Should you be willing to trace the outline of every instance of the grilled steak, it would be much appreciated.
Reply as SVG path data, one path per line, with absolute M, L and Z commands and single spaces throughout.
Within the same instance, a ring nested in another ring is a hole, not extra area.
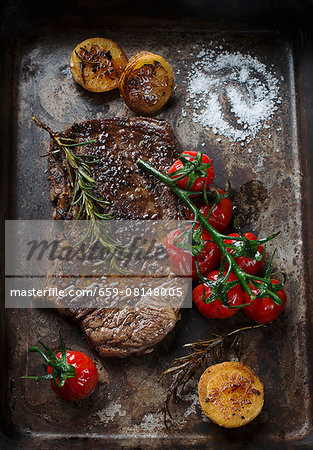
M 99 156 L 99 162 L 93 165 L 92 172 L 98 186 L 95 194 L 104 200 L 112 202 L 108 210 L 116 219 L 148 219 L 177 218 L 179 214 L 178 201 L 174 194 L 154 177 L 143 172 L 135 163 L 139 156 L 151 163 L 159 170 L 166 171 L 178 154 L 177 144 L 171 129 L 168 123 L 146 118 L 132 118 L 128 119 L 96 119 L 73 125 L 61 135 L 65 137 L 76 139 L 81 142 L 96 139 L 95 143 L 77 148 L 77 152 Z M 66 218 L 73 194 L 68 182 L 68 178 L 63 156 L 56 154 L 49 157 L 49 165 L 51 186 L 50 199 L 55 203 L 54 218 L 59 219 Z M 57 149 L 56 144 L 52 142 L 52 151 Z
M 140 295 L 135 298 L 120 294 L 116 296 L 99 298 L 99 295 L 84 300 L 80 297 L 66 295 L 59 299 L 52 299 L 61 315 L 65 315 L 78 323 L 91 346 L 103 357 L 112 356 L 124 357 L 134 353 L 139 354 L 152 352 L 154 345 L 161 341 L 174 327 L 179 317 L 179 299 L 169 296 Z M 80 278 L 76 281 L 51 276 L 48 288 L 54 288 L 63 289 L 66 293 L 69 285 L 72 289 L 74 284 L 76 289 L 95 289 L 95 286 L 113 289 L 118 286 L 120 292 L 142 286 L 144 282 L 149 288 L 166 289 L 169 293 L 169 288 L 175 287 L 175 280 L 170 278 L 158 279 L 136 279 L 107 277 L 106 279 Z M 64 267 L 60 261 L 53 269 L 54 273 L 58 266 L 58 272 L 64 274 Z M 187 284 L 182 280 L 179 286 L 187 291 Z M 105 307 L 99 308 L 99 300 Z M 98 306 L 93 308 L 93 303 Z
M 174 194 L 154 177 L 143 172 L 135 163 L 139 156 L 150 162 L 159 170 L 166 171 L 178 154 L 177 145 L 170 126 L 164 122 L 143 118 L 94 120 L 73 125 L 62 134 L 63 137 L 72 138 L 81 141 L 96 139 L 97 142 L 76 148 L 78 152 L 99 156 L 99 161 L 92 166 L 92 174 L 97 183 L 96 196 L 111 202 L 106 210 L 117 219 L 148 219 L 179 218 L 181 208 Z M 83 308 L 76 303 L 76 299 L 71 299 L 66 310 L 56 299 L 56 304 L 61 314 L 69 316 L 79 324 L 90 345 L 103 356 L 116 356 L 123 357 L 136 353 L 146 353 L 153 350 L 153 346 L 164 338 L 173 328 L 179 317 L 179 309 L 170 297 L 162 299 L 162 304 L 158 298 L 139 296 L 135 303 L 121 307 Z M 50 180 L 51 184 L 50 197 L 54 204 L 53 216 L 57 219 L 69 218 L 69 208 L 73 195 L 69 182 L 63 154 L 53 153 L 49 158 Z M 105 286 L 109 286 L 113 283 L 126 284 L 122 278 L 104 280 Z M 61 280 L 51 277 L 50 286 L 55 286 Z M 156 281 L 159 287 L 165 286 L 168 280 Z M 62 266 L 53 269 L 55 273 L 62 275 Z M 57 149 L 53 141 L 50 146 L 52 151 Z M 88 283 L 87 278 L 85 281 L 79 280 L 77 284 Z M 135 281 L 140 285 L 143 279 Z
M 151 298 L 145 303 L 144 299 L 138 302 L 135 307 L 130 307 L 126 306 L 119 309 L 96 309 L 85 317 L 82 321 L 81 325 L 88 340 L 101 356 L 115 356 L 124 357 L 134 353 L 147 353 L 153 351 L 153 346 L 162 340 L 174 327 L 179 318 L 178 311 L 170 307 L 170 304 L 166 304 L 161 309 L 159 300 Z

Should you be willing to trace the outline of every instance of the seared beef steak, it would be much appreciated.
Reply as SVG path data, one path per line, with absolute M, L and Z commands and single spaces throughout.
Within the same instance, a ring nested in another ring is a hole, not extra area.
M 136 162 L 139 156 L 151 163 L 159 170 L 166 171 L 177 157 L 178 153 L 177 144 L 171 128 L 168 123 L 146 118 L 132 118 L 128 119 L 96 119 L 73 125 L 62 134 L 63 137 L 76 139 L 81 142 L 96 139 L 95 143 L 77 148 L 77 152 L 99 156 L 99 161 L 92 166 L 92 173 L 98 187 L 95 194 L 104 200 L 112 202 L 107 211 L 117 219 L 144 219 L 177 218 L 179 213 L 178 201 L 174 194 L 154 177 L 145 173 L 137 166 Z M 51 183 L 50 198 L 55 204 L 54 217 L 58 219 L 66 218 L 73 194 L 68 182 L 67 172 L 62 154 L 53 154 L 49 158 L 50 179 Z M 57 149 L 56 144 L 52 141 L 52 151 Z
M 139 156 L 150 162 L 159 170 L 166 172 L 178 154 L 177 145 L 170 126 L 164 122 L 143 118 L 132 118 L 130 119 L 117 119 L 93 120 L 73 125 L 62 134 L 63 137 L 72 138 L 82 142 L 96 139 L 95 143 L 77 148 L 77 152 L 99 156 L 99 161 L 92 166 L 92 173 L 97 185 L 96 196 L 111 202 L 106 211 L 113 215 L 115 219 L 149 219 L 176 218 L 180 217 L 180 206 L 175 195 L 154 177 L 143 172 L 136 163 Z M 136 353 L 147 353 L 172 330 L 180 316 L 176 298 L 174 306 L 171 298 L 163 299 L 160 305 L 160 299 L 140 297 L 133 307 L 128 305 L 117 308 L 84 308 L 76 305 L 73 298 L 67 309 L 61 308 L 56 300 L 56 305 L 62 315 L 66 315 L 78 322 L 91 346 L 103 356 L 116 356 L 123 357 Z M 67 218 L 70 205 L 73 195 L 69 182 L 63 153 L 52 154 L 49 158 L 50 179 L 51 183 L 50 197 L 54 204 L 54 217 L 58 219 Z M 55 265 L 53 272 L 62 275 L 62 265 Z M 50 279 L 50 286 L 54 286 L 61 281 L 55 277 Z M 155 280 L 159 287 L 166 285 L 166 280 Z M 109 286 L 114 280 L 105 280 L 105 286 Z M 122 285 L 128 282 L 122 278 L 118 281 Z M 51 142 L 52 152 L 58 148 Z M 183 288 L 187 291 L 187 283 L 182 283 Z M 142 280 L 138 279 L 137 284 L 141 286 Z M 80 280 L 77 284 L 81 285 L 84 281 Z
M 152 297 L 147 301 L 143 300 L 138 302 L 135 307 L 130 307 L 126 306 L 119 309 L 96 309 L 82 320 L 81 326 L 88 340 L 101 356 L 117 356 L 122 357 L 127 356 L 132 353 L 147 353 L 153 350 L 153 346 L 162 340 L 173 328 L 179 318 L 178 311 L 170 307 L 165 303 L 162 309 L 159 300 L 155 301 Z
M 86 299 L 82 303 L 82 298 L 66 295 L 53 301 L 61 315 L 65 315 L 80 324 L 82 330 L 90 345 L 102 356 L 115 356 L 124 357 L 135 353 L 140 354 L 152 352 L 154 345 L 163 339 L 174 327 L 180 317 L 179 312 L 180 300 L 183 301 L 183 297 L 179 298 L 174 298 L 169 295 L 165 296 L 139 295 L 134 298 L 122 294 L 112 297 L 103 296 L 101 299 L 97 293 L 96 297 Z M 113 290 L 118 286 L 120 292 L 140 287 L 145 283 L 146 287 L 167 290 L 174 288 L 176 281 L 170 278 L 141 279 L 117 278 L 112 277 L 102 278 L 80 278 L 75 281 L 64 278 L 51 277 L 47 287 L 62 289 L 67 293 L 68 285 L 72 288 L 94 290 L 96 286 Z M 60 262 L 54 266 L 53 271 L 64 274 L 64 265 Z M 187 292 L 187 283 L 182 280 L 179 287 Z M 99 302 L 107 307 L 98 308 Z M 63 309 L 65 303 L 67 308 Z M 93 307 L 96 303 L 97 307 Z

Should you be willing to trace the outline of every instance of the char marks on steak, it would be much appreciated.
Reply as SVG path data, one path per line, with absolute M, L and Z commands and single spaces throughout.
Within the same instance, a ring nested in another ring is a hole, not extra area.
M 98 185 L 94 195 L 111 202 L 106 211 L 113 215 L 116 219 L 173 219 L 181 217 L 181 208 L 175 195 L 154 177 L 142 171 L 136 163 L 139 156 L 148 161 L 161 171 L 167 171 L 178 154 L 177 144 L 171 128 L 167 123 L 147 118 L 132 118 L 128 119 L 96 119 L 73 125 L 62 133 L 63 137 L 76 139 L 81 142 L 96 139 L 95 143 L 77 147 L 76 151 L 97 156 L 100 160 L 92 166 L 92 175 Z M 79 324 L 90 345 L 103 356 L 114 356 L 123 357 L 133 354 L 147 353 L 173 329 L 179 317 L 179 309 L 173 305 L 171 298 L 164 299 L 164 304 L 160 304 L 160 299 L 139 297 L 135 305 L 116 308 L 85 308 L 75 307 L 75 298 L 67 309 L 58 308 L 60 313 L 70 317 Z M 69 181 L 62 152 L 49 155 L 49 178 L 51 183 L 50 198 L 54 204 L 53 216 L 57 219 L 68 218 L 68 213 L 73 194 Z M 50 286 L 54 286 L 61 281 L 52 276 Z M 57 150 L 56 144 L 51 140 L 51 151 Z M 53 272 L 62 275 L 62 267 L 58 266 L 57 271 Z M 158 287 L 167 282 L 163 280 Z M 121 285 L 126 281 L 121 278 Z

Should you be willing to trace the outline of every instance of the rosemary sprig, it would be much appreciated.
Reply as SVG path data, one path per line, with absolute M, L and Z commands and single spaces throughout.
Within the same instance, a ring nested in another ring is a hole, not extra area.
M 231 271 L 233 271 L 242 287 L 247 293 L 252 301 L 259 297 L 261 297 L 265 288 L 267 294 L 275 303 L 280 304 L 281 300 L 277 294 L 278 290 L 284 286 L 285 280 L 278 284 L 272 284 L 269 272 L 271 272 L 273 257 L 272 257 L 265 277 L 256 277 L 245 272 L 239 267 L 234 259 L 237 253 L 241 255 L 247 255 L 251 258 L 259 258 L 258 246 L 267 242 L 277 236 L 277 233 L 264 239 L 252 241 L 247 240 L 243 234 L 230 239 L 241 242 L 237 244 L 232 244 L 235 248 L 235 256 L 226 250 L 229 244 L 225 244 L 225 240 L 229 239 L 229 237 L 220 233 L 209 223 L 208 218 L 203 216 L 197 207 L 189 198 L 196 194 L 203 195 L 203 191 L 195 192 L 182 189 L 177 186 L 177 182 L 180 178 L 173 178 L 160 172 L 147 162 L 139 158 L 137 163 L 141 168 L 154 175 L 161 181 L 165 183 L 185 204 L 193 214 L 194 218 L 194 223 L 200 223 L 201 227 L 210 233 L 212 240 L 219 248 L 223 257 L 223 264 L 228 263 L 228 269 L 224 277 L 224 271 L 221 267 L 221 276 L 216 281 L 208 280 L 198 271 L 199 278 L 204 282 L 209 284 L 212 291 L 219 295 L 219 299 L 225 306 L 229 307 L 229 302 L 227 292 L 233 285 L 229 282 L 226 290 L 227 279 Z M 259 282 L 258 287 L 260 290 L 256 297 L 253 292 L 249 284 L 253 282 L 256 278 Z M 204 299 L 208 303 L 213 301 L 213 295 L 212 298 Z M 186 168 L 186 173 L 190 174 L 191 166 Z M 195 164 L 195 170 L 200 171 L 199 167 Z M 181 177 L 186 176 L 185 172 Z M 255 252 L 253 257 L 253 247 Z M 192 231 L 195 229 L 193 224 Z
M 77 221 L 82 218 L 89 222 L 87 229 L 80 241 L 75 244 L 78 245 L 86 239 L 90 239 L 88 249 L 98 241 L 108 251 L 106 259 L 110 258 L 110 265 L 109 270 L 114 268 L 121 272 L 126 272 L 118 265 L 116 255 L 120 256 L 129 252 L 127 247 L 116 242 L 106 231 L 101 221 L 113 219 L 111 215 L 103 212 L 103 208 L 111 203 L 95 196 L 93 192 L 97 187 L 91 171 L 91 165 L 97 163 L 99 158 L 93 155 L 76 154 L 72 149 L 79 146 L 90 144 L 96 142 L 96 139 L 83 142 L 77 142 L 72 139 L 63 137 L 58 133 L 53 132 L 49 127 L 33 115 L 32 119 L 37 126 L 48 132 L 51 138 L 57 145 L 57 150 L 48 153 L 42 156 L 48 156 L 55 153 L 63 152 L 67 169 L 70 184 L 73 189 L 73 196 L 68 213 L 70 214 L 75 205 L 79 207 L 75 220 L 71 229 L 73 231 Z
M 248 326 L 237 329 L 227 334 L 222 335 L 216 334 L 209 340 L 190 343 L 184 345 L 187 349 L 187 355 L 176 358 L 170 367 L 164 371 L 160 377 L 161 380 L 165 375 L 172 375 L 173 379 L 167 390 L 163 408 L 163 413 L 164 423 L 167 428 L 167 416 L 173 419 L 170 410 L 170 403 L 172 399 L 176 400 L 179 388 L 182 391 L 187 382 L 196 374 L 198 368 L 205 370 L 209 365 L 209 361 L 213 359 L 215 363 L 222 362 L 224 353 L 229 353 L 231 350 L 240 346 L 241 333 L 247 331 L 266 326 L 263 324 Z

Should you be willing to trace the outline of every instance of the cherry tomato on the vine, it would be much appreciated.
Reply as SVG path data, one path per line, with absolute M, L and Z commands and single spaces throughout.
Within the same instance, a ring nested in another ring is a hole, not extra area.
M 274 321 L 277 317 L 285 308 L 287 300 L 287 296 L 283 288 L 277 292 L 277 295 L 283 300 L 281 305 L 276 304 L 273 300 L 265 295 L 261 298 L 256 298 L 255 300 L 251 300 L 246 292 L 244 292 L 244 303 L 251 303 L 251 305 L 245 306 L 242 311 L 250 318 L 256 322 L 260 324 L 265 324 Z M 254 280 L 254 287 L 250 284 L 253 294 L 257 295 L 260 291 L 256 288 L 259 281 Z M 272 284 L 277 284 L 279 283 L 276 279 L 271 279 Z
M 208 221 L 215 229 L 221 233 L 225 232 L 231 220 L 232 216 L 232 203 L 228 196 L 214 206 L 210 215 Z M 197 198 L 194 202 L 201 214 L 205 217 L 207 217 L 213 205 L 211 204 L 206 205 L 203 200 L 197 200 Z M 194 216 L 192 212 L 186 207 L 186 214 L 188 219 L 193 220 Z M 217 189 L 223 196 L 226 192 L 221 189 Z M 211 187 L 209 189 L 213 192 L 215 192 L 215 188 Z
M 96 367 L 93 361 L 88 356 L 81 352 L 77 351 L 66 351 L 67 363 L 75 368 L 76 376 L 72 378 L 67 378 L 63 387 L 56 387 L 52 379 L 51 382 L 51 388 L 61 397 L 68 400 L 79 400 L 87 398 L 93 391 L 97 385 L 98 381 L 98 375 Z M 58 353 L 55 357 L 61 361 L 62 354 Z M 48 366 L 47 371 L 48 375 L 52 373 L 52 368 Z
M 235 257 L 234 259 L 238 266 L 247 273 L 251 275 L 256 275 L 260 271 L 265 255 L 264 249 L 260 244 L 257 248 L 258 252 L 264 256 L 261 260 L 257 260 L 250 258 L 246 256 Z M 233 233 L 228 235 L 230 239 L 224 239 L 224 244 L 232 244 L 237 241 L 233 240 L 232 241 L 231 237 L 237 237 L 240 235 L 237 233 Z M 257 240 L 254 234 L 250 232 L 246 233 L 243 235 L 251 241 Z M 236 250 L 232 248 L 226 248 L 230 254 L 234 254 Z M 226 266 L 227 268 L 227 263 Z
M 186 176 L 177 182 L 177 186 L 183 189 L 187 189 L 191 191 L 202 191 L 205 185 L 206 189 L 212 182 L 214 178 L 214 169 L 213 164 L 210 158 L 206 154 L 201 154 L 201 163 L 207 166 L 205 170 L 206 172 L 206 176 L 197 175 L 191 174 Z M 168 173 L 172 178 L 176 178 L 181 175 L 172 173 L 176 171 L 185 168 L 181 160 L 177 159 L 173 164 L 168 171 Z M 186 160 L 190 161 L 194 161 L 196 159 L 198 152 L 196 151 L 184 151 L 181 156 L 183 156 Z M 188 186 L 190 183 L 189 179 L 195 177 L 191 185 L 192 186 Z
M 169 257 L 169 262 L 173 271 L 179 275 L 188 276 L 192 275 L 192 280 L 198 280 L 199 278 L 196 267 L 195 258 L 186 250 L 181 249 L 175 246 L 174 239 L 182 240 L 182 232 L 180 229 L 176 229 L 169 234 L 165 242 L 166 249 Z M 197 257 L 200 272 L 205 276 L 217 267 L 221 259 L 221 255 L 217 245 L 211 241 L 211 237 L 209 233 L 204 230 L 201 235 L 202 240 L 205 242 L 205 248 L 201 251 Z M 188 225 L 185 229 L 190 229 L 192 225 Z M 197 224 L 196 229 L 199 227 Z
M 30 347 L 30 351 L 40 353 L 47 365 L 47 375 L 41 376 L 26 376 L 21 378 L 40 380 L 50 380 L 52 390 L 62 398 L 75 401 L 87 398 L 94 390 L 98 382 L 98 373 L 94 362 L 86 355 L 79 351 L 66 350 L 63 338 L 60 332 L 60 342 L 61 352 L 55 355 L 53 351 L 46 344 L 39 342 L 47 353 L 37 347 Z
M 207 318 L 215 318 L 222 319 L 230 317 L 234 315 L 238 310 L 238 309 L 229 308 L 223 305 L 219 299 L 217 299 L 209 303 L 203 302 L 203 292 L 205 289 L 205 296 L 207 300 L 210 296 L 212 290 L 209 286 L 204 283 L 200 283 L 197 287 L 193 289 L 192 296 L 193 301 L 202 315 Z M 243 302 L 243 295 L 242 290 L 239 284 L 230 289 L 227 293 L 228 298 L 230 306 L 240 306 Z M 220 271 L 214 271 L 207 275 L 207 278 L 211 280 L 216 280 Z M 226 282 L 237 280 L 236 276 L 231 272 Z

